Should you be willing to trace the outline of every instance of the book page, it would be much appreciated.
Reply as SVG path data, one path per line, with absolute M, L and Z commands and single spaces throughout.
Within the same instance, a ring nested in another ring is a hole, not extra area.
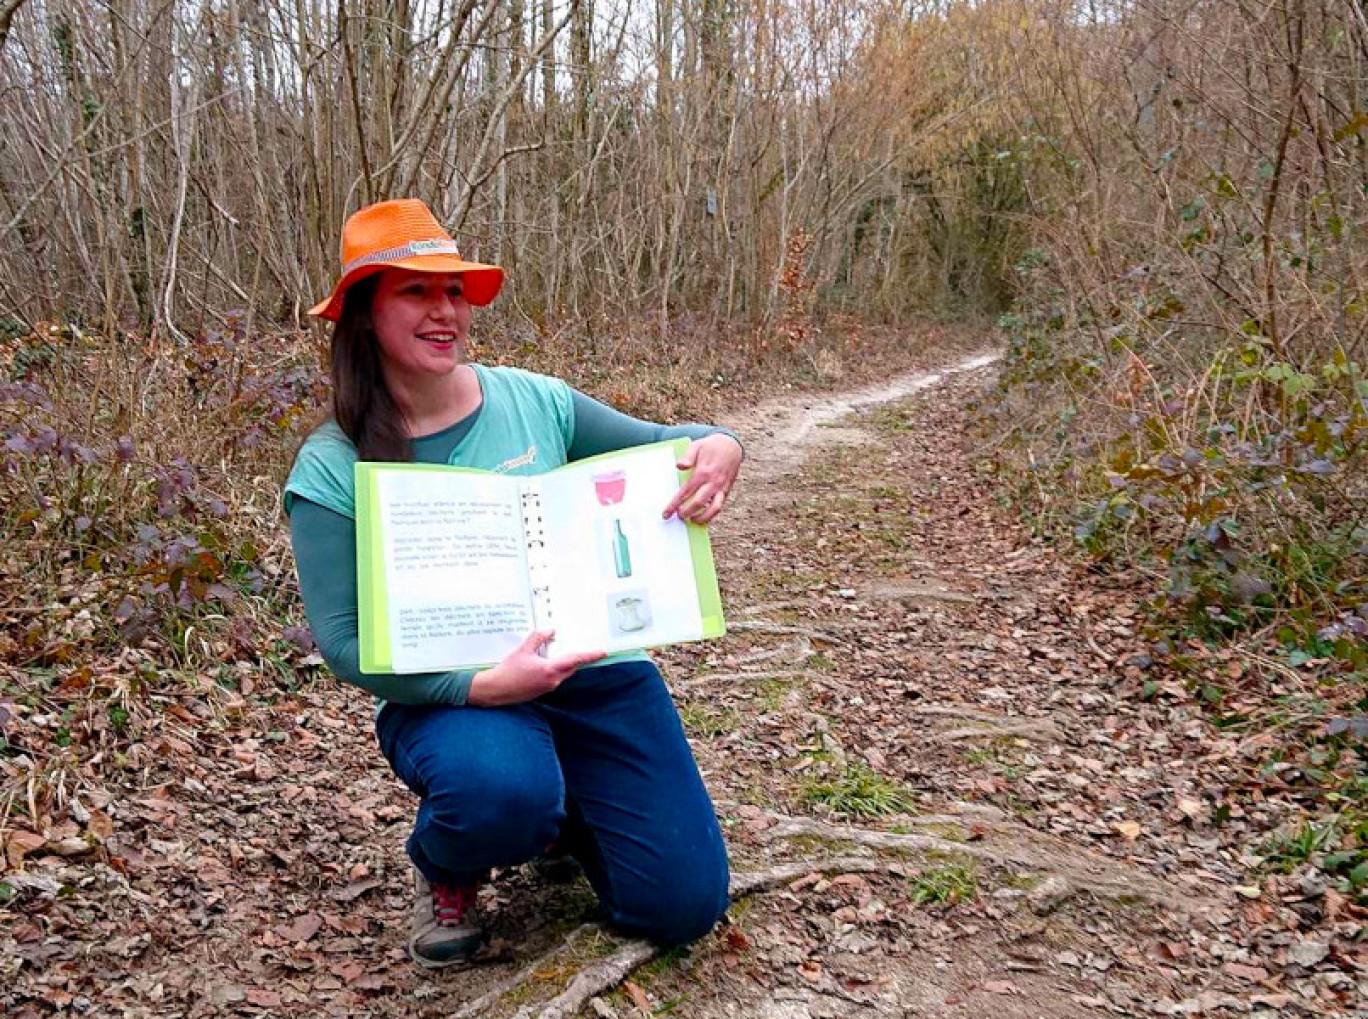
M 678 451 L 669 445 L 659 444 L 599 457 L 562 468 L 542 477 L 543 507 L 552 551 L 550 584 L 557 637 L 549 652 L 553 654 L 598 650 L 612 652 L 701 638 L 703 629 L 688 530 L 678 518 L 663 520 L 660 514 L 679 488 Z
M 530 598 L 526 582 L 526 558 L 517 483 L 511 479 L 463 472 L 394 470 L 378 472 L 376 482 L 381 521 L 381 543 L 385 573 L 393 671 L 399 674 L 497 663 L 533 629 Z

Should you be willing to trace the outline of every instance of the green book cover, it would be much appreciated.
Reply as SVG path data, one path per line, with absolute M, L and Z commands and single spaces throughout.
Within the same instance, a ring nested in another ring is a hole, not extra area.
M 601 454 L 538 475 L 516 476 L 442 465 L 359 462 L 355 465 L 360 654 L 362 672 L 411 673 L 486 666 L 499 661 L 535 628 L 557 631 L 549 654 L 602 650 L 611 653 L 721 636 L 725 628 L 708 528 L 660 515 L 686 476 L 676 465 L 688 442 L 687 438 Z

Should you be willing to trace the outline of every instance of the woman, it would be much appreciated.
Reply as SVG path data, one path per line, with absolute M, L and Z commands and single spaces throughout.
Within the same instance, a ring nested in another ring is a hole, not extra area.
M 727 861 L 718 823 L 660 673 L 645 654 L 541 656 L 551 632 L 534 632 L 498 665 L 479 671 L 396 676 L 359 671 L 352 464 L 360 460 L 433 462 L 533 475 L 611 449 L 684 436 L 693 440 L 679 466 L 693 472 L 662 513 L 704 524 L 723 508 L 743 455 L 731 433 L 699 425 L 664 427 L 627 417 L 547 376 L 465 362 L 472 306 L 489 304 L 503 284 L 501 268 L 461 260 L 453 242 L 422 202 L 400 199 L 361 209 L 343 226 L 343 272 L 331 296 L 310 312 L 335 323 L 332 340 L 333 419 L 310 435 L 297 456 L 284 494 L 305 609 L 324 658 L 338 676 L 377 695 L 378 742 L 395 772 L 421 799 L 407 849 L 415 868 L 417 896 L 409 954 L 423 967 L 440 967 L 470 958 L 482 937 L 473 911 L 477 890 L 492 868 L 518 865 L 555 846 L 581 862 L 609 922 L 626 933 L 673 945 L 693 940 L 710 930 L 727 906 Z

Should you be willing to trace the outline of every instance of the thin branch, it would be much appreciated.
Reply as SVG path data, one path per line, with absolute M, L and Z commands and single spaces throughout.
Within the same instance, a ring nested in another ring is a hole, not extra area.
M 558 22 L 548 28 L 528 56 L 518 75 L 506 85 L 489 117 L 476 154 L 471 164 L 476 170 L 476 179 L 481 183 L 488 179 L 489 173 L 482 170 L 497 132 L 498 126 L 514 96 L 520 94 L 522 86 L 534 68 L 539 65 L 540 59 L 578 9 L 581 0 L 571 0 Z M 451 218 L 453 232 L 459 233 L 473 201 L 474 187 L 464 189 L 455 214 Z
M 0 50 L 2 50 L 8 37 L 12 20 L 27 0 L 8 0 L 0 9 Z

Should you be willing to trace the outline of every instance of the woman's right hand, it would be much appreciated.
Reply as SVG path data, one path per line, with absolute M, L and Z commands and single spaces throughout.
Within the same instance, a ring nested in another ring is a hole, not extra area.
M 583 652 L 550 658 L 543 657 L 537 652 L 555 636 L 553 631 L 534 631 L 512 652 L 495 667 L 475 673 L 466 699 L 469 706 L 490 707 L 518 704 L 532 700 L 555 689 L 578 668 L 606 657 L 606 652 Z

